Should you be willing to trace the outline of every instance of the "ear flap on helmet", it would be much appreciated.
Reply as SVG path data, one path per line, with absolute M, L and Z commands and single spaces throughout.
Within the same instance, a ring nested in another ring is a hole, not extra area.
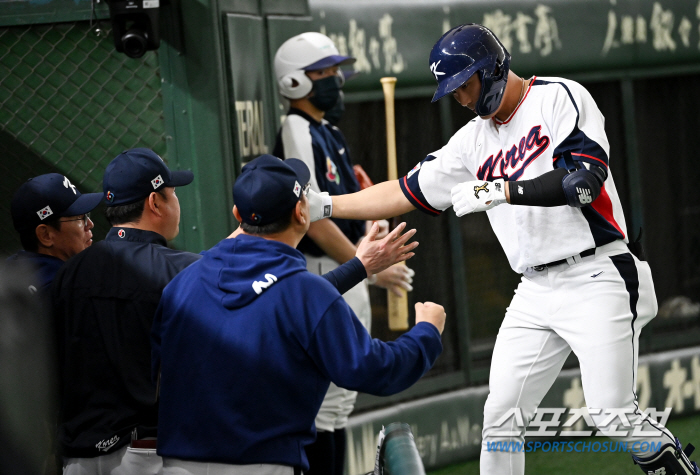
M 313 83 L 305 73 L 303 70 L 296 70 L 288 73 L 278 80 L 278 85 L 280 93 L 285 97 L 291 99 L 301 99 L 310 93 L 313 87 Z

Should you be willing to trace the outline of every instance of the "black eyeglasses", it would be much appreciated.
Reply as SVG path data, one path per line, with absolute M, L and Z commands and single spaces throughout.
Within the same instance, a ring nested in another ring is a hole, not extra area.
M 88 222 L 90 218 L 90 213 L 86 213 L 86 214 L 78 216 L 77 218 L 61 220 L 58 221 L 60 222 L 81 221 L 83 221 L 84 226 L 86 227 L 88 226 Z

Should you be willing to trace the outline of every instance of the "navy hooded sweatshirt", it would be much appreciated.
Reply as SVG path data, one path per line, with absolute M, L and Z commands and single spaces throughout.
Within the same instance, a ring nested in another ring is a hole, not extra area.
M 43 292 L 47 291 L 57 273 L 64 263 L 61 259 L 50 255 L 42 254 L 23 250 L 7 258 L 6 262 L 8 266 L 17 266 L 28 265 L 30 269 L 35 272 L 32 275 L 30 289 L 31 292 Z
M 154 378 L 160 373 L 160 392 L 158 454 L 181 459 L 233 464 L 269 463 L 308 468 L 304 447 L 315 440 L 314 419 L 331 381 L 344 388 L 379 395 L 395 394 L 411 386 L 430 368 L 442 350 L 440 334 L 433 324 L 422 322 L 392 343 L 372 339 L 335 288 L 324 279 L 308 272 L 303 254 L 286 244 L 248 235 L 222 241 L 173 279 L 163 292 L 152 332 Z

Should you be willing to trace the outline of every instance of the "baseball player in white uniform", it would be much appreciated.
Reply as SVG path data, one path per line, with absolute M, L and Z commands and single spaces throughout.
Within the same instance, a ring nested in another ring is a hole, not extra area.
M 658 311 L 649 265 L 631 252 L 624 217 L 609 165 L 609 147 L 603 117 L 589 93 L 579 83 L 559 78 L 521 78 L 509 69 L 510 54 L 490 30 L 480 25 L 466 24 L 449 30 L 433 47 L 429 63 L 438 85 L 433 101 L 449 94 L 479 115 L 457 132 L 443 148 L 429 155 L 400 180 L 382 183 L 357 193 L 341 196 L 313 195 L 314 210 L 320 216 L 360 219 L 380 219 L 417 209 L 436 216 L 451 205 L 458 216 L 485 210 L 512 268 L 523 276 L 501 325 L 493 353 L 489 383 L 490 392 L 484 410 L 481 474 L 524 474 L 524 451 L 488 451 L 489 442 L 523 442 L 526 427 L 573 349 L 579 359 L 585 400 L 593 421 L 604 431 L 612 409 L 625 411 L 631 424 L 640 426 L 643 437 L 624 430 L 615 439 L 629 442 L 634 460 L 646 474 L 700 474 L 697 465 L 688 458 L 693 446 L 683 447 L 669 431 L 639 411 L 635 394 L 639 333 Z M 514 418 L 499 426 L 500 419 L 515 407 L 521 411 L 526 426 L 518 427 Z

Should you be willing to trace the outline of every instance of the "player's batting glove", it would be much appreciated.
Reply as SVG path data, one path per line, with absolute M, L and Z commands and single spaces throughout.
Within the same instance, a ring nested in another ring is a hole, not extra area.
M 332 214 L 332 199 L 328 192 L 316 193 L 313 189 L 309 189 L 307 197 L 309 201 L 310 219 L 312 223 L 321 219 L 330 217 Z
M 498 179 L 492 182 L 486 181 L 472 181 L 464 182 L 454 186 L 451 190 L 451 197 L 454 211 L 458 217 L 471 213 L 485 211 L 505 202 L 506 202 L 505 189 L 505 184 L 503 179 Z

